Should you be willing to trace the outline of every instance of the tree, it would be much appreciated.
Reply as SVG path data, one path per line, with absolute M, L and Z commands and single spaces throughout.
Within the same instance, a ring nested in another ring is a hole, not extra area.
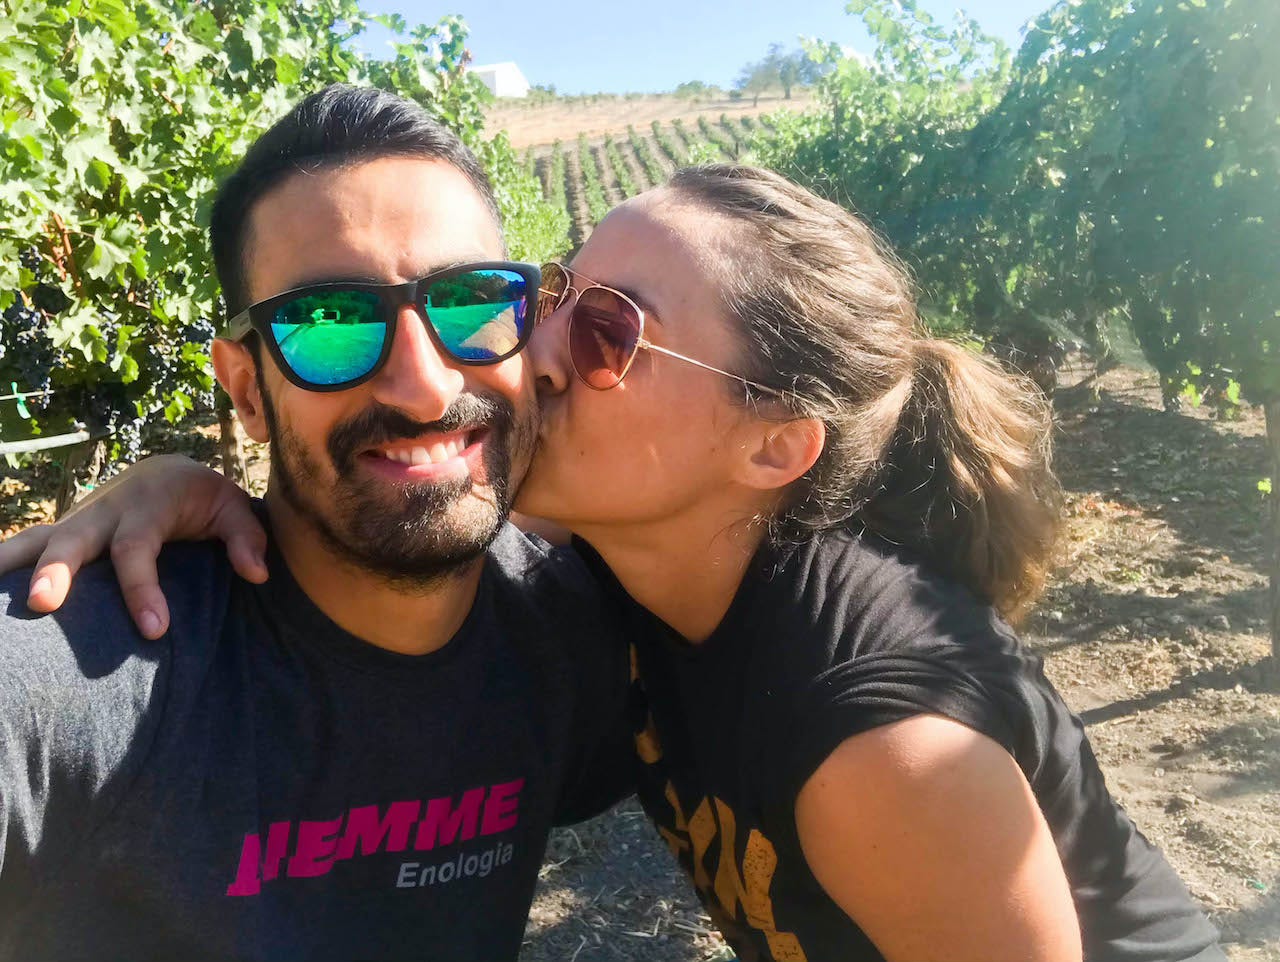
M 752 97 L 753 107 L 758 105 L 760 96 L 776 86 L 778 81 L 777 75 L 773 68 L 763 61 L 743 66 L 734 86 L 745 95 Z
M 681 82 L 674 90 L 674 95 L 682 99 L 695 100 L 712 97 L 721 93 L 720 89 L 714 86 L 698 80 Z
M 824 73 L 824 66 L 813 60 L 802 48 L 786 52 L 782 43 L 772 43 L 764 60 L 744 65 L 735 84 L 735 88 L 753 97 L 753 105 L 758 104 L 759 95 L 773 88 L 781 88 L 785 99 L 791 99 L 793 88 L 799 85 L 816 83 Z

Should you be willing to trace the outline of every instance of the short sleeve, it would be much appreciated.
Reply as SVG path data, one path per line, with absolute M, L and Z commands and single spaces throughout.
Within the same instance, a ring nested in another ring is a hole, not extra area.
M 995 631 L 988 637 L 919 643 L 897 650 L 872 652 L 835 665 L 818 674 L 794 705 L 794 737 L 784 777 L 785 799 L 789 805 L 812 774 L 845 739 L 878 727 L 923 714 L 939 715 L 958 722 L 998 742 L 1022 765 L 1029 781 L 1035 777 L 1048 735 L 1047 729 L 1055 722 L 1078 726 L 1043 675 L 1039 659 Z

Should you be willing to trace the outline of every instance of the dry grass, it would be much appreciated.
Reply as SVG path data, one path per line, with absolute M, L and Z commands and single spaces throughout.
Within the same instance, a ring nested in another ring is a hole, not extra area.
M 592 103 L 592 98 L 574 98 L 543 104 L 532 104 L 509 100 L 498 103 L 488 111 L 485 128 L 491 135 L 505 130 L 515 148 L 550 146 L 555 140 L 572 141 L 582 132 L 591 140 L 610 134 L 624 134 L 629 124 L 646 131 L 654 120 L 666 125 L 676 119 L 695 121 L 698 116 L 707 115 L 718 119 L 722 113 L 731 117 L 754 116 L 779 110 L 803 111 L 813 103 L 810 93 L 797 91 L 789 102 L 779 96 L 761 97 L 755 106 L 749 99 L 737 100 L 726 99 L 687 100 L 668 95 L 642 95 L 628 96 L 602 95 Z

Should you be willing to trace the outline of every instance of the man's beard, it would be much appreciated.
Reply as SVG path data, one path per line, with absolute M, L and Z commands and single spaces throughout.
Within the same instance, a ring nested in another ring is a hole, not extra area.
M 377 404 L 331 429 L 325 450 L 333 470 L 332 495 L 328 505 L 313 495 L 327 484 L 317 455 L 287 426 L 280 424 L 267 392 L 261 392 L 272 443 L 271 483 L 298 514 L 311 523 L 337 557 L 400 587 L 426 589 L 463 570 L 490 546 L 510 513 L 513 452 L 521 456 L 523 472 L 536 438 L 536 414 L 518 420 L 512 404 L 501 396 L 464 394 L 435 422 L 418 422 L 395 408 Z M 360 475 L 357 459 L 360 452 L 399 439 L 413 439 L 430 432 L 447 433 L 484 427 L 484 471 L 493 500 L 467 497 L 474 487 L 470 474 L 450 481 L 395 485 Z

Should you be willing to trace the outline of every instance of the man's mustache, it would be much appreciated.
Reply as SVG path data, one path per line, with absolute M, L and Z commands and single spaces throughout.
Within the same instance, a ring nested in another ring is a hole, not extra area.
M 369 448 L 402 439 L 413 439 L 427 433 L 453 433 L 464 429 L 487 428 L 498 433 L 510 429 L 515 419 L 514 407 L 506 399 L 489 395 L 463 394 L 456 399 L 438 420 L 425 422 L 414 419 L 399 409 L 376 402 L 361 413 L 337 425 L 330 433 L 327 444 L 328 454 L 341 473 L 352 471 L 358 453 Z

